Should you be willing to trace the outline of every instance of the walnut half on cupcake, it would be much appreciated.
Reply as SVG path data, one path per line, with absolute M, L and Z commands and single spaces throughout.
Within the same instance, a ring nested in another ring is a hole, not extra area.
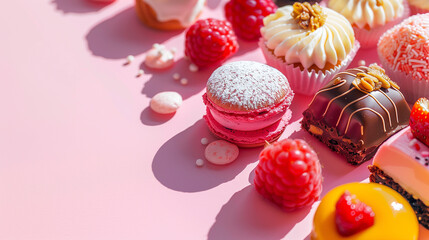
M 302 94 L 311 95 L 332 79 L 335 74 L 345 69 L 352 61 L 360 45 L 355 39 L 354 33 L 351 25 L 347 19 L 340 14 L 330 9 L 322 7 L 317 4 L 301 3 L 297 2 L 292 6 L 286 6 L 279 8 L 276 12 L 264 18 L 264 27 L 261 28 L 262 37 L 259 44 L 263 52 L 268 64 L 276 68 L 286 75 L 293 90 Z

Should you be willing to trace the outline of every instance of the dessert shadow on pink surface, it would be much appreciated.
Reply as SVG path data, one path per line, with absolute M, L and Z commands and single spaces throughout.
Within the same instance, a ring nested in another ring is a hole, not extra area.
M 204 160 L 204 154 L 205 146 L 200 143 L 200 139 L 204 137 L 208 138 L 210 142 L 216 139 L 208 129 L 203 119 L 196 121 L 195 124 L 176 135 L 161 146 L 155 155 L 152 164 L 152 170 L 155 177 L 161 184 L 170 189 L 183 192 L 197 192 L 207 190 L 215 187 L 221 184 L 232 180 L 249 164 L 258 160 L 258 155 L 262 148 L 245 149 L 241 149 L 238 158 L 230 164 L 223 166 L 217 166 L 205 161 L 204 167 L 196 167 L 195 161 L 200 158 Z
M 302 139 L 306 141 L 316 152 L 322 166 L 322 174 L 323 178 L 322 187 L 323 185 L 321 196 L 322 197 L 330 190 L 339 185 L 350 182 L 359 182 L 363 181 L 368 178 L 370 173 L 367 167 L 372 161 L 365 162 L 359 166 L 354 166 L 350 164 L 342 157 L 330 149 L 324 144 L 304 130 L 300 128 L 300 130 L 293 133 L 288 138 L 295 139 Z
M 221 0 L 208 0 L 206 3 L 209 8 L 212 9 L 217 9 L 215 8 L 219 7 L 219 5 L 221 2 Z
M 86 36 L 87 44 L 89 49 L 93 55 L 111 59 L 118 59 L 125 58 L 129 55 L 138 55 L 150 49 L 154 43 L 161 43 L 172 37 L 181 33 L 183 31 L 164 31 L 152 29 L 140 22 L 135 12 L 134 7 L 131 7 L 102 22 L 92 28 Z
M 69 13 L 77 13 L 81 14 L 99 11 L 101 9 L 110 4 L 101 4 L 93 3 L 88 0 L 54 0 L 50 2 L 57 7 L 56 8 L 56 9 L 66 14 Z
M 307 207 L 294 212 L 287 213 L 283 211 L 275 205 L 264 198 L 256 192 L 253 185 L 250 185 L 235 193 L 225 205 L 221 209 L 217 216 L 215 221 L 208 234 L 208 240 L 214 240 L 245 239 L 250 240 L 255 239 L 263 239 L 268 240 L 273 239 L 280 239 L 293 229 L 295 225 L 303 220 L 308 214 L 312 207 Z
M 167 114 L 161 114 L 155 113 L 148 105 L 142 112 L 140 116 L 140 119 L 143 124 L 147 126 L 155 126 L 160 125 L 170 120 L 174 117 L 175 113 Z
M 208 68 L 202 69 L 196 73 L 190 72 L 188 69 L 190 62 L 182 58 L 175 62 L 172 68 L 164 70 L 156 70 L 147 68 L 143 62 L 140 67 L 144 70 L 146 74 L 152 74 L 149 80 L 145 82 L 141 93 L 149 98 L 153 97 L 156 94 L 163 91 L 176 91 L 181 95 L 183 99 L 187 99 L 193 95 L 198 94 L 202 95 L 201 91 L 206 87 L 207 80 L 210 76 L 214 68 Z M 173 73 L 179 73 L 181 78 L 185 78 L 189 81 L 186 85 L 182 85 L 179 80 L 173 79 Z M 201 98 L 201 107 L 204 107 L 202 97 Z

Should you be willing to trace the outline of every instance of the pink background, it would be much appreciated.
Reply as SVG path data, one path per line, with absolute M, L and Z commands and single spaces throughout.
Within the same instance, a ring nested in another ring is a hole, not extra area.
M 292 213 L 285 213 L 258 195 L 251 184 L 260 149 L 241 149 L 239 157 L 233 164 L 221 167 L 206 163 L 202 168 L 196 167 L 195 160 L 204 156 L 204 147 L 200 142 L 202 136 L 214 140 L 202 119 L 205 109 L 201 97 L 204 91 L 205 83 L 213 68 L 191 73 L 188 69 L 189 63 L 183 59 L 184 31 L 164 32 L 149 29 L 138 21 L 131 0 L 120 0 L 108 6 L 93 5 L 82 0 L 46 0 L 42 1 L 7 1 L 0 16 L 0 27 L 3 31 L 0 48 L 0 70 L 2 77 L 0 92 L 0 107 L 3 113 L 0 118 L 0 239 L 129 239 L 305 239 L 311 231 L 313 214 L 317 205 Z M 337 155 L 300 129 L 300 115 L 311 99 L 296 94 L 292 108 L 294 115 L 282 138 L 304 138 L 314 147 L 323 166 L 323 194 L 339 184 L 355 181 L 368 181 L 367 162 L 356 168 L 347 164 Z M 177 64 L 167 71 L 152 71 L 141 65 L 146 52 L 154 42 L 178 48 Z M 183 105 L 175 115 L 164 117 L 154 114 L 148 106 L 150 100 L 158 91 L 178 91 L 184 97 Z M 250 60 L 265 62 L 255 42 L 240 42 L 241 48 L 229 61 Z M 223 0 L 209 0 L 202 16 L 223 18 Z M 352 66 L 356 66 L 358 60 L 365 59 L 370 63 L 377 60 L 373 49 L 359 52 Z M 176 71 L 190 80 L 186 87 L 171 78 Z M 131 65 L 124 65 L 126 57 L 131 54 L 137 58 Z M 147 72 L 143 77 L 135 77 L 140 66 Z

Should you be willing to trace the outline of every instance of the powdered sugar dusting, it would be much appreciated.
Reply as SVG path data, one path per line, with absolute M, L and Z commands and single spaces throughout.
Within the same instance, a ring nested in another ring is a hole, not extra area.
M 429 14 L 424 14 L 422 15 L 415 15 L 405 20 L 400 24 L 394 27 L 384 34 L 380 39 L 378 50 L 383 56 L 392 66 L 394 70 L 403 72 L 415 79 L 429 81 Z
M 267 65 L 251 61 L 237 61 L 222 66 L 215 70 L 207 82 L 207 93 L 209 98 L 214 102 L 223 106 L 240 110 L 249 111 L 272 105 L 278 103 L 291 90 L 287 79 L 281 72 Z

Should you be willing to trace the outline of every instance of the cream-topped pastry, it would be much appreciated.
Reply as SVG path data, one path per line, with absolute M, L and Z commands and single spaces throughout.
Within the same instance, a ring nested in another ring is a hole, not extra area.
M 330 9 L 321 7 L 324 13 L 316 18 L 320 19 L 326 17 L 326 21 L 317 28 L 310 28 L 304 29 L 301 22 L 298 25 L 295 19 L 291 15 L 294 10 L 293 6 L 287 6 L 279 8 L 275 14 L 267 16 L 264 20 L 264 27 L 260 29 L 262 36 L 266 43 L 266 46 L 273 51 L 274 55 L 283 58 L 287 64 L 297 63 L 302 64 L 304 68 L 309 68 L 314 65 L 321 69 L 330 65 L 334 66 L 345 59 L 352 49 L 355 41 L 353 30 L 349 22 L 340 14 Z
M 157 19 L 162 22 L 173 20 L 177 20 L 181 23 L 183 27 L 187 27 L 191 25 L 195 20 L 203 8 L 206 0 L 140 0 L 147 3 L 155 11 L 157 15 Z
M 359 42 L 355 40 L 354 32 L 349 21 L 340 14 L 330 9 L 318 5 L 317 3 L 312 5 L 307 2 L 301 3 L 295 2 L 293 6 L 286 6 L 279 8 L 276 12 L 264 18 L 264 27 L 261 28 L 261 38 L 259 44 L 267 61 L 267 64 L 276 68 L 284 74 L 289 80 L 292 89 L 296 92 L 307 95 L 312 95 L 326 83 L 331 80 L 334 75 L 342 70 L 346 69 L 353 59 L 360 46 Z
M 166 30 L 180 29 L 186 28 L 193 24 L 203 10 L 206 0 L 136 0 L 136 9 L 139 16 L 142 21 L 149 26 L 155 28 Z
M 429 229 L 429 148 L 413 136 L 409 127 L 398 133 L 385 142 L 378 151 L 373 160 L 373 165 L 369 167 L 371 172 L 370 181 L 377 182 L 386 185 L 394 189 L 403 195 L 409 201 L 416 212 L 421 224 Z
M 342 0 L 329 0 L 328 7 L 338 12 L 344 16 L 353 24 L 360 28 L 372 28 L 376 26 L 383 25 L 390 21 L 403 16 L 404 10 L 403 0 L 352 0 L 348 1 Z

